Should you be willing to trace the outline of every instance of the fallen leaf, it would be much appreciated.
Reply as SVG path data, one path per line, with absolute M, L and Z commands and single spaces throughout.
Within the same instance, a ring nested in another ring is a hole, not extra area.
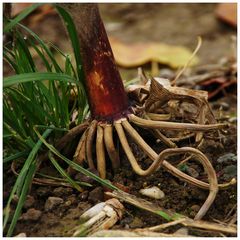
M 135 67 L 140 66 L 149 62 L 157 62 L 161 64 L 166 64 L 173 68 L 183 67 L 186 62 L 188 61 L 191 56 L 192 52 L 185 47 L 169 45 L 163 43 L 153 42 L 140 43 L 128 44 L 122 42 L 115 38 L 110 37 L 109 39 L 114 55 L 117 64 L 123 67 Z M 198 58 L 196 56 L 189 65 L 192 66 L 198 62 Z
M 224 21 L 229 24 L 235 27 L 237 26 L 237 3 L 222 3 L 218 5 L 216 12 L 217 17 L 223 21 Z

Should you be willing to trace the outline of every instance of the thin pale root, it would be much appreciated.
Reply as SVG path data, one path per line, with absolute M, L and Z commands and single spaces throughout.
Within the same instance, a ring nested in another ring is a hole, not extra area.
M 92 155 L 92 147 L 95 134 L 97 127 L 97 121 L 95 120 L 93 120 L 88 130 L 88 133 L 86 137 L 86 156 L 88 163 L 89 168 L 93 169 L 95 168 Z
M 102 127 L 98 125 L 97 128 L 97 132 L 96 147 L 97 163 L 97 167 L 99 174 L 99 176 L 103 179 L 107 178 L 106 177 L 106 168 L 105 155 L 104 144 L 103 135 L 103 131 Z
M 122 146 L 124 150 L 126 155 L 130 162 L 133 169 L 137 174 L 142 176 L 146 176 L 150 174 L 156 170 L 161 164 L 162 159 L 159 159 L 153 162 L 151 166 L 146 170 L 141 169 L 141 168 L 138 164 L 133 154 L 129 145 L 125 134 L 121 123 L 115 122 L 114 124 L 120 140 Z
M 130 121 L 137 125 L 142 127 L 145 128 L 157 129 L 174 130 L 180 130 L 199 131 L 213 131 L 213 130 L 226 128 L 229 125 L 225 124 L 215 124 L 203 125 L 199 124 L 183 123 L 172 122 L 156 121 L 148 120 L 141 118 L 140 118 L 133 114 L 130 114 L 128 117 Z
M 118 169 L 120 165 L 119 153 L 118 152 L 114 145 L 113 138 L 113 129 L 112 125 L 105 125 L 104 128 L 104 138 L 105 144 L 108 154 L 109 157 L 112 163 L 112 166 L 114 170 Z

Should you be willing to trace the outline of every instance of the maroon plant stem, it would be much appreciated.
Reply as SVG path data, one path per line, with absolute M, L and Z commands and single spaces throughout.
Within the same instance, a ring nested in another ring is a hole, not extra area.
M 78 4 L 67 4 L 60 4 L 60 6 L 66 9 L 71 15 L 76 26 L 80 42 L 81 53 L 86 82 L 87 93 L 92 117 L 99 120 L 112 120 L 123 115 L 128 111 L 128 101 L 120 75 L 115 63 L 112 51 L 108 39 L 103 23 L 100 16 L 97 4 L 90 4 L 86 3 Z

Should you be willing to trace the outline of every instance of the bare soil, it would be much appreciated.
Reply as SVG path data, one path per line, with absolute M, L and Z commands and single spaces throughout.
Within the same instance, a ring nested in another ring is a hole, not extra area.
M 126 42 L 145 41 L 153 40 L 176 45 L 184 45 L 194 50 L 197 36 L 201 35 L 204 41 L 199 56 L 203 63 L 216 63 L 221 58 L 228 56 L 231 45 L 230 40 L 231 35 L 236 34 L 236 30 L 218 21 L 214 14 L 216 4 L 100 4 L 100 8 L 108 33 Z M 68 236 L 68 232 L 78 224 L 80 215 L 96 203 L 105 199 L 103 188 L 94 183 L 94 188 L 86 188 L 85 192 L 80 193 L 70 188 L 33 185 L 29 195 L 34 198 L 33 202 L 24 207 L 23 213 L 27 212 L 30 207 L 41 211 L 41 216 L 36 220 L 19 220 L 14 235 L 23 232 L 29 237 Z M 147 186 L 158 186 L 165 194 L 165 198 L 161 200 L 147 199 L 163 207 L 194 218 L 197 210 L 205 200 L 208 192 L 192 186 L 181 181 L 162 169 L 147 177 L 140 177 L 133 173 L 127 159 L 122 153 L 121 158 L 122 162 L 120 171 L 114 175 L 109 171 L 108 176 L 113 182 L 117 182 L 127 187 L 130 193 L 140 197 L 139 190 Z M 228 181 L 235 176 L 234 167 L 236 168 L 237 162 L 230 159 L 220 163 L 218 160 L 220 156 L 230 153 L 236 154 L 237 149 L 236 132 L 236 123 L 233 119 L 228 133 L 222 141 L 206 140 L 201 149 L 209 158 L 217 172 L 219 183 Z M 114 229 L 129 229 L 146 227 L 164 223 L 164 219 L 124 203 L 126 210 L 122 220 L 115 225 Z M 70 49 L 64 29 L 58 16 L 52 15 L 44 18 L 41 23 L 33 28 L 40 36 L 66 50 Z M 204 218 L 205 220 L 225 222 L 227 214 L 236 206 L 237 200 L 236 185 L 218 193 L 216 200 Z M 236 95 L 227 94 L 225 98 L 221 98 L 211 103 L 217 115 L 220 104 L 224 105 L 223 115 L 236 116 Z M 6 169 L 4 176 L 4 201 L 6 201 L 15 179 L 11 171 Z M 63 202 L 48 210 L 44 207 L 48 198 L 53 196 L 62 198 Z M 200 166 L 193 161 L 188 164 L 200 174 L 196 177 L 202 180 L 207 180 Z M 144 133 L 145 137 L 158 153 L 162 149 L 149 134 Z M 191 230 L 189 234 L 194 234 L 200 236 L 219 236 L 218 233 Z M 122 74 L 127 78 L 136 77 L 136 69 L 131 70 L 121 69 Z M 137 154 L 141 160 L 142 166 L 148 166 L 149 160 L 136 148 Z M 55 173 L 46 164 L 45 171 Z M 226 173 L 226 169 L 232 166 L 232 171 Z M 171 228 L 172 233 L 178 228 Z

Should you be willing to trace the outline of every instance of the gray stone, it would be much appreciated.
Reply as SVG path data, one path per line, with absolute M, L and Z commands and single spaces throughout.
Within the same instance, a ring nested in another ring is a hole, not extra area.
M 17 235 L 13 237 L 19 237 L 24 238 L 22 237 L 27 237 L 26 233 L 20 233 Z

